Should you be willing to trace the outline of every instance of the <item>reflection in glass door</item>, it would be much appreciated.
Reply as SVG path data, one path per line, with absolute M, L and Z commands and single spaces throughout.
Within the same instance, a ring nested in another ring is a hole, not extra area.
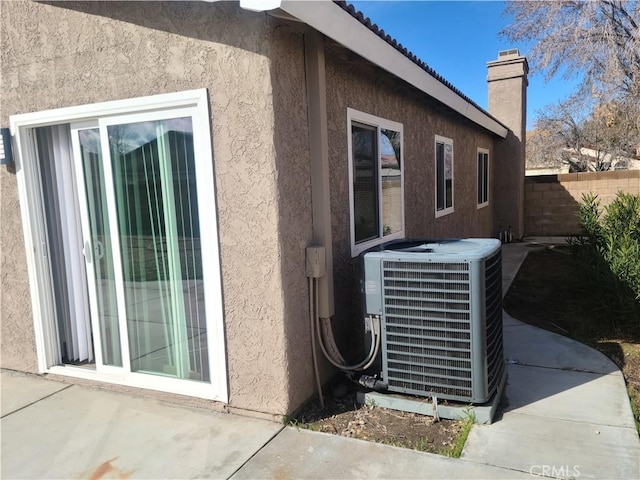
M 200 238 L 193 137 L 191 117 L 125 124 L 109 125 L 107 131 L 113 185 L 120 260 L 130 358 L 132 371 L 165 375 L 185 379 L 209 381 L 207 336 L 204 303 Z

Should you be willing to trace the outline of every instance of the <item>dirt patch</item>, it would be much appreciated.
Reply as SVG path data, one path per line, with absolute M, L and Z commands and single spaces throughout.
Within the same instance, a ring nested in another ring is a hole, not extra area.
M 354 383 L 341 383 L 333 388 L 325 397 L 325 408 L 321 409 L 317 401 L 313 401 L 299 414 L 289 421 L 289 425 L 337 435 L 450 456 L 458 456 L 468 432 L 468 422 L 442 419 L 438 420 L 433 417 L 383 408 L 373 404 L 363 405 L 357 404 L 357 394 L 359 387 Z

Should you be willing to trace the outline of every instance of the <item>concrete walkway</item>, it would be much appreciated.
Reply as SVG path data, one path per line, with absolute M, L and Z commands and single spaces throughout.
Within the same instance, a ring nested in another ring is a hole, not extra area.
M 492 425 L 474 425 L 460 460 L 288 427 L 266 421 L 170 404 L 78 385 L 71 385 L 36 376 L 1 372 L 1 478 L 231 478 L 235 479 L 278 478 L 529 478 L 533 475 L 560 478 L 640 478 L 640 445 L 621 372 L 604 355 L 576 342 L 522 323 L 504 314 L 504 340 L 509 378 L 498 418 Z M 504 245 L 503 262 L 505 292 L 530 248 L 526 243 Z

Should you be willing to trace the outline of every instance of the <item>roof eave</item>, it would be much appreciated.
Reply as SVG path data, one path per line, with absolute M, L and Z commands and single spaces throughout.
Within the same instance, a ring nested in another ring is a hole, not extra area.
M 473 122 L 505 139 L 509 130 L 498 121 L 462 97 L 401 53 L 335 3 L 327 1 L 283 1 L 280 6 L 281 10 L 303 22 L 367 60 L 444 104 Z

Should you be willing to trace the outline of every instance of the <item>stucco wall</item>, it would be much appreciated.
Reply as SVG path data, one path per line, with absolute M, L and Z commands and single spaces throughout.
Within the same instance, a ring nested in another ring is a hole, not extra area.
M 640 194 L 640 171 L 609 171 L 607 172 L 592 172 L 529 176 L 525 178 L 525 234 L 529 236 L 556 236 L 573 235 L 581 233 L 581 228 L 578 221 L 577 214 L 583 194 L 590 193 L 598 195 L 602 208 L 611 203 L 620 191 L 636 195 Z
M 297 409 L 313 394 L 315 388 L 312 363 L 308 298 L 309 294 L 308 283 L 305 273 L 305 248 L 312 243 L 312 213 L 309 141 L 303 34 L 285 24 L 276 25 L 272 38 L 272 65 L 273 103 L 275 122 L 273 135 L 276 157 L 276 176 L 279 208 L 278 225 L 279 235 L 281 280 L 283 311 L 280 318 L 284 323 L 284 337 L 287 366 L 288 413 Z
M 340 47 L 329 45 L 326 52 L 327 78 L 327 101 L 331 182 L 331 197 L 336 303 L 335 329 L 343 335 L 341 346 L 346 348 L 351 343 L 359 343 L 359 339 L 351 337 L 358 329 L 360 308 L 358 287 L 359 269 L 357 259 L 351 259 L 349 231 L 350 223 L 347 137 L 347 107 L 404 124 L 404 197 L 406 234 L 408 238 L 421 238 L 487 236 L 495 235 L 493 221 L 493 188 L 491 188 L 490 206 L 477 210 L 477 147 L 490 150 L 491 171 L 493 170 L 494 140 L 492 135 L 408 87 L 401 87 L 391 81 L 389 75 L 353 57 L 347 62 Z M 454 146 L 454 213 L 435 219 L 435 135 L 452 138 Z
M 196 2 L 138 3 L 100 2 L 39 3 L 2 2 L 2 77 L 1 124 L 6 127 L 9 115 L 46 109 L 206 87 L 209 91 L 219 229 L 230 396 L 231 406 L 271 413 L 286 413 L 310 393 L 312 377 L 303 359 L 308 351 L 308 328 L 304 272 L 304 248 L 310 236 L 310 208 L 295 208 L 286 202 L 297 201 L 296 207 L 309 204 L 303 78 L 302 38 L 278 28 L 266 15 L 242 12 L 236 4 Z M 34 370 L 35 362 L 27 276 L 15 176 L 3 171 L 0 177 L 2 189 L 2 367 Z M 281 122 L 285 110 L 289 113 L 287 129 L 276 128 L 276 115 Z M 289 191 L 285 203 L 278 193 L 284 188 Z M 289 381 L 300 380 L 296 392 Z
M 37 368 L 37 362 L 33 322 L 32 321 L 30 295 L 25 251 L 17 188 L 14 174 L 8 172 L 5 167 L 0 167 L 0 358 L 0 365 L 4 368 L 35 372 Z

